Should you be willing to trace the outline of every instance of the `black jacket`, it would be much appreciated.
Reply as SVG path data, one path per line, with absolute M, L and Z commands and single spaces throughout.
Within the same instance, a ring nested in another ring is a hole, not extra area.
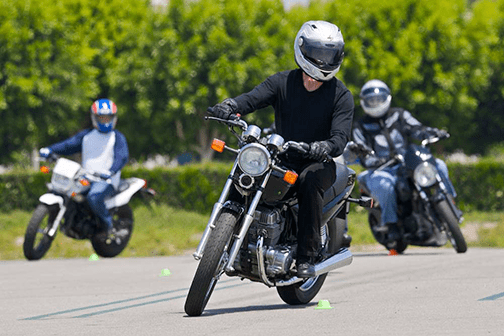
M 277 132 L 287 141 L 300 141 L 308 143 L 315 141 L 326 141 L 331 148 L 330 155 L 335 157 L 341 155 L 350 137 L 354 110 L 354 104 L 352 94 L 341 81 L 334 77 L 329 81 L 323 83 L 321 87 L 312 92 L 308 92 L 303 86 L 302 75 L 302 70 L 297 69 L 278 73 L 269 77 L 262 83 L 249 92 L 234 98 L 238 106 L 238 113 L 245 115 L 259 109 L 272 105 L 275 111 L 275 124 Z
M 401 108 L 390 108 L 382 118 L 373 118 L 367 115 L 358 122 L 352 133 L 353 140 L 357 143 L 364 144 L 371 148 L 375 151 L 375 156 L 369 156 L 361 163 L 365 168 L 374 167 L 382 163 L 391 156 L 391 152 L 384 129 L 386 128 L 394 146 L 394 150 L 395 154 L 404 154 L 408 143 L 408 137 L 420 140 L 424 139 L 429 131 L 433 130 L 432 128 L 423 126 L 419 121 L 412 116 L 410 112 Z

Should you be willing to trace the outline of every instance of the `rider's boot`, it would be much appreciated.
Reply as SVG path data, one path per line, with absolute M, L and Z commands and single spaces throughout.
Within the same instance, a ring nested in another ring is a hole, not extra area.
M 299 257 L 296 262 L 297 276 L 300 278 L 310 278 L 315 276 L 315 269 L 314 262 L 313 258 L 307 257 Z
M 390 241 L 395 241 L 401 238 L 400 235 L 398 228 L 396 223 L 386 223 L 385 225 L 381 225 L 375 228 L 375 232 L 383 233 L 387 235 L 387 240 Z

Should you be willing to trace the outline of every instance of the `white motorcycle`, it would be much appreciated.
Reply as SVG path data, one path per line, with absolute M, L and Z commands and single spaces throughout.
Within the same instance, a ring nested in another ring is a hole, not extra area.
M 134 177 L 122 180 L 115 194 L 105 200 L 106 207 L 111 213 L 116 234 L 112 239 L 103 234 L 104 226 L 101 220 L 91 210 L 85 196 L 91 186 L 91 182 L 101 180 L 98 173 L 86 170 L 77 162 L 53 155 L 49 160 L 56 161 L 51 178 L 51 182 L 47 185 L 49 192 L 41 196 L 38 204 L 29 222 L 25 235 L 23 249 L 25 257 L 29 260 L 40 260 L 49 249 L 59 228 L 68 237 L 81 240 L 89 238 L 95 251 L 101 257 L 114 257 L 121 253 L 128 243 L 133 229 L 133 216 L 132 211 L 128 204 L 133 195 L 142 192 L 154 195 L 154 190 L 146 188 L 146 180 Z M 49 167 L 43 166 L 40 170 L 49 174 Z

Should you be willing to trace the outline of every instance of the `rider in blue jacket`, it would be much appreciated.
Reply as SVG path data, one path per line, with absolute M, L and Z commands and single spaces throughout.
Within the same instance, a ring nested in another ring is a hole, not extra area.
M 104 180 L 97 182 L 93 182 L 87 196 L 87 200 L 92 210 L 104 223 L 107 235 L 109 237 L 115 234 L 112 218 L 104 202 L 105 198 L 114 194 L 119 185 L 120 180 L 121 170 L 128 161 L 129 155 L 128 146 L 125 136 L 115 128 L 117 121 L 117 107 L 115 103 L 108 99 L 99 99 L 94 102 L 91 107 L 91 117 L 93 128 L 83 130 L 74 136 L 45 148 L 40 149 L 40 156 L 48 158 L 52 153 L 63 155 L 69 155 L 77 153 L 81 153 L 82 157 L 82 165 L 85 169 L 100 173 L 100 177 Z
M 412 116 L 410 112 L 401 108 L 390 108 L 392 96 L 388 87 L 385 83 L 379 80 L 373 79 L 364 84 L 360 93 L 360 103 L 366 115 L 357 122 L 352 134 L 354 142 L 364 145 L 374 150 L 375 154 L 368 157 L 361 163 L 366 170 L 358 176 L 359 183 L 365 184 L 374 198 L 378 200 L 382 208 L 381 217 L 381 226 L 377 231 L 388 232 L 389 239 L 393 240 L 396 234 L 397 208 L 395 187 L 397 179 L 397 165 L 378 171 L 373 170 L 395 155 L 404 155 L 407 147 L 409 137 L 414 139 L 421 140 L 433 135 L 440 135 L 445 131 L 425 126 Z M 455 190 L 448 176 L 448 170 L 446 164 L 441 159 L 436 159 L 437 168 L 449 192 L 455 197 Z M 392 151 L 390 148 L 390 142 L 394 147 Z

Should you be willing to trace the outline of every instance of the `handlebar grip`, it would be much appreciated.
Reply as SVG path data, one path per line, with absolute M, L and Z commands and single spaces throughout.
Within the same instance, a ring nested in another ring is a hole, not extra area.
M 302 150 L 306 151 L 304 152 L 309 152 L 310 148 L 310 145 L 307 143 L 303 142 L 299 142 L 299 144 Z

